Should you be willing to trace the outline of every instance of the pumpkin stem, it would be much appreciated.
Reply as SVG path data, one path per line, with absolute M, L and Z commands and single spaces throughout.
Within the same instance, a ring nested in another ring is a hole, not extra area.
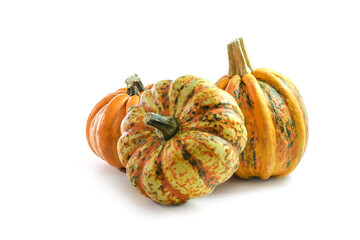
M 158 114 L 150 112 L 145 114 L 143 121 L 146 124 L 155 127 L 156 132 L 159 137 L 165 140 L 169 140 L 170 139 L 176 134 L 179 129 L 179 126 L 176 118 L 172 116 L 165 116 Z
M 127 85 L 127 94 L 131 96 L 135 95 L 139 95 L 142 92 L 146 90 L 146 88 L 145 88 L 137 74 L 134 74 L 126 79 L 125 82 Z
M 253 68 L 248 57 L 243 39 L 244 38 L 238 38 L 231 42 L 227 45 L 229 62 L 229 74 L 228 72 L 229 77 L 236 75 L 244 76 L 245 75 L 253 72 Z

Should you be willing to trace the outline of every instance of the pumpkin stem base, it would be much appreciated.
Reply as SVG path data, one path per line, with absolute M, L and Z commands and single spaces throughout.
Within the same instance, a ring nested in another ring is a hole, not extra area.
M 140 79 L 137 74 L 134 74 L 126 79 L 125 82 L 127 85 L 127 94 L 131 96 L 135 95 L 139 95 L 142 92 L 146 90 L 146 89 Z
M 145 124 L 155 127 L 156 132 L 159 137 L 165 140 L 169 140 L 170 139 L 178 132 L 179 128 L 179 126 L 176 118 L 172 116 L 165 116 L 158 114 L 150 112 L 145 115 L 143 120 Z

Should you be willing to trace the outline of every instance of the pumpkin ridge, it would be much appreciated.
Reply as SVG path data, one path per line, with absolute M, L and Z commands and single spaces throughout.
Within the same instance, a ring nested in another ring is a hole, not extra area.
M 254 120 L 258 133 L 258 146 L 261 146 L 261 152 L 258 152 L 256 155 L 255 161 L 261 161 L 261 167 L 258 167 L 258 163 L 256 163 L 256 170 L 252 167 L 249 168 L 250 172 L 253 176 L 258 176 L 262 179 L 266 179 L 270 177 L 273 170 L 275 166 L 273 159 L 276 149 L 275 129 L 269 112 L 266 103 L 266 99 L 260 86 L 256 78 L 250 74 L 246 74 L 242 79 L 248 91 L 250 98 L 254 104 Z
M 184 158 L 188 158 L 187 157 L 177 143 L 179 141 L 181 142 L 181 138 L 182 133 L 180 131 L 177 135 L 166 143 L 167 144 L 162 160 L 162 172 L 166 181 L 171 187 L 169 187 L 173 194 L 178 194 L 183 199 L 188 199 L 193 198 L 197 196 L 201 196 L 208 191 L 208 189 L 204 182 L 200 177 L 196 169 Z
M 179 190 L 175 188 L 170 183 L 170 182 L 167 177 L 165 173 L 164 175 L 164 168 L 163 164 L 160 164 L 161 174 L 162 172 L 163 182 L 164 186 L 167 186 L 170 192 L 176 196 L 177 196 L 178 200 L 179 198 L 181 202 L 186 202 L 186 200 L 188 197 L 188 195 L 186 194 L 181 193 L 180 190 Z M 167 143 L 167 146 L 171 145 Z M 167 153 L 162 153 L 165 154 Z M 168 158 L 167 159 L 168 161 Z
M 155 132 L 153 131 L 139 129 L 141 130 L 139 130 L 132 129 L 122 134 L 118 141 L 118 146 L 117 150 L 121 164 L 126 167 L 131 156 L 130 152 L 131 153 L 139 147 L 144 143 L 144 138 L 149 139 L 152 137 L 156 136 Z
M 163 80 L 158 82 L 152 87 L 153 88 L 146 91 L 144 91 L 140 99 L 140 104 L 148 109 L 152 112 L 164 115 L 169 115 L 169 107 L 168 105 L 169 99 L 167 94 L 163 94 L 163 92 L 168 92 L 170 86 L 173 81 L 171 80 Z
M 116 115 L 122 115 L 121 119 L 117 116 L 113 122 L 111 129 L 112 129 L 112 134 L 113 138 L 111 142 L 112 146 L 112 150 L 110 153 L 112 154 L 112 158 L 109 158 L 109 161 L 108 160 L 109 164 L 116 167 L 120 167 L 118 161 L 122 165 L 117 151 L 118 141 L 121 136 L 121 124 L 124 117 L 125 119 L 126 113 L 127 115 L 128 108 L 139 103 L 139 97 L 138 95 L 135 95 L 131 96 L 126 100 L 124 104 L 120 104 L 118 105 L 119 107 Z M 113 159 L 116 163 L 112 163 L 109 162 L 110 161 L 112 162 Z M 125 104 L 125 109 L 124 107 Z
M 257 163 L 261 165 L 261 161 L 255 153 L 255 148 L 254 144 L 258 139 L 258 133 L 254 129 L 250 127 L 250 122 L 255 122 L 254 111 L 254 102 L 250 99 L 247 87 L 246 85 L 239 75 L 234 75 L 231 79 L 227 87 L 226 86 L 226 91 L 236 100 L 237 104 L 241 107 L 245 120 L 244 119 L 246 130 L 248 134 L 247 140 L 243 150 L 240 155 L 239 160 L 239 166 L 235 174 L 244 179 L 248 179 L 255 175 L 254 174 L 252 168 L 258 169 L 256 167 Z M 252 151 L 253 153 L 250 160 L 249 162 L 249 157 L 244 157 L 249 155 Z M 243 99 L 245 96 L 245 100 Z
M 110 102 L 112 98 L 118 94 L 117 92 L 112 92 L 114 93 L 107 94 L 101 101 L 96 104 L 89 115 L 87 120 L 86 131 L 86 135 L 88 143 L 88 144 L 93 152 L 98 156 L 101 157 L 97 150 L 97 148 L 93 145 L 92 141 L 94 137 L 94 134 L 92 130 L 93 129 L 92 127 L 95 123 L 97 117 L 96 117 L 101 109 L 102 109 Z
M 196 78 L 192 84 L 194 85 L 187 91 L 191 93 L 189 93 L 187 94 L 185 90 L 187 90 L 187 89 L 180 89 L 178 92 L 179 98 L 184 99 L 186 99 L 176 104 L 175 109 L 174 116 L 178 117 L 182 115 L 183 112 L 190 100 L 194 98 L 194 97 L 202 92 L 205 87 L 202 85 L 201 84 L 200 80 L 204 81 L 202 83 L 206 82 L 205 81 L 205 80 L 200 78 Z M 184 97 L 183 94 L 186 94 Z
M 145 125 L 143 122 L 143 119 L 145 112 L 151 111 L 148 107 L 144 105 L 139 104 L 130 107 L 127 112 L 127 114 L 124 118 L 120 126 L 122 134 L 129 131 L 130 130 L 149 130 L 153 131 L 153 127 Z
M 127 173 L 130 183 L 144 195 L 148 197 L 148 195 L 144 189 L 144 187 L 142 183 L 143 171 L 147 162 L 145 157 L 147 154 L 145 153 L 155 152 L 155 150 L 161 143 L 156 140 L 158 140 L 156 136 L 152 136 L 154 137 L 150 137 L 148 142 L 143 145 L 141 145 L 136 148 L 128 161 Z M 137 164 L 130 164 L 128 163 L 133 163 L 133 162 Z
M 257 143 L 261 137 L 259 133 L 261 131 L 256 131 L 261 120 L 261 119 L 255 121 L 254 102 L 256 99 L 250 93 L 251 88 L 249 87 L 250 83 L 245 83 L 240 77 L 235 79 L 233 83 L 232 91 L 230 93 L 236 98 L 239 105 L 242 109 L 247 109 L 243 107 L 247 107 L 250 109 L 244 112 L 246 119 L 245 123 L 248 134 L 248 139 L 244 150 L 240 156 L 239 168 L 236 173 L 239 177 L 247 179 L 253 176 L 257 176 L 256 171 L 263 167 L 263 161 L 262 156 L 256 153 L 256 146 L 260 146 L 257 144 L 253 145 L 254 139 Z M 245 92 L 246 100 L 239 97 Z M 249 147 L 252 147 L 253 152 L 249 157 L 250 152 Z M 251 127 L 249 127 L 251 122 Z M 255 136 L 252 134 L 256 134 Z M 246 153 L 246 157 L 244 157 Z
M 227 172 L 232 172 L 226 175 L 226 176 L 230 177 L 237 167 L 238 163 L 238 155 L 236 154 L 229 159 L 229 152 L 237 152 L 233 146 L 226 140 L 210 133 L 207 133 L 201 130 L 197 131 L 193 130 L 195 131 L 185 132 L 186 137 L 182 138 L 182 141 L 181 145 L 184 151 L 184 145 L 186 151 L 188 154 L 188 159 L 184 158 L 185 160 L 189 161 L 192 167 L 196 169 L 199 175 L 205 184 L 209 189 L 211 191 L 219 184 L 223 182 L 229 178 L 220 178 L 224 174 L 218 175 L 215 173 L 220 171 Z M 211 144 L 211 142 L 216 142 L 222 142 L 224 148 L 228 148 L 225 156 L 221 156 Z M 189 144 L 185 144 L 184 140 L 190 139 L 199 146 L 195 151 L 195 147 L 189 147 Z M 204 156 L 205 158 L 206 154 L 211 154 L 212 158 L 209 158 L 209 162 L 205 161 Z M 202 154 L 198 154 L 201 149 L 202 147 Z M 216 164 L 218 164 L 218 168 L 214 168 Z M 195 153 L 200 155 L 199 156 L 195 156 L 194 152 Z M 206 175 L 212 176 L 210 178 Z M 208 152 L 203 152 L 205 150 Z
M 161 158 L 163 161 L 157 161 L 156 158 L 152 157 L 146 162 L 144 167 L 144 171 L 142 171 L 142 185 L 148 197 L 158 202 L 165 204 L 175 204 L 184 203 L 189 198 L 186 194 L 182 194 L 179 190 L 174 187 L 168 179 L 165 173 L 169 170 L 164 169 L 164 164 L 161 163 L 170 160 L 167 156 L 167 149 L 171 146 L 169 143 L 172 139 L 168 141 L 163 141 L 160 152 L 157 156 L 157 159 Z M 158 188 L 149 182 L 156 183 L 158 180 Z M 163 194 L 156 194 L 158 190 Z M 152 187 L 156 187 L 153 190 Z
M 219 89 L 213 88 L 207 88 L 204 90 L 199 92 L 193 96 L 191 101 L 190 101 L 184 106 L 182 111 L 178 118 L 180 122 L 189 122 L 193 121 L 192 115 L 201 115 L 206 112 L 211 111 L 218 108 L 222 106 L 230 111 L 234 111 L 240 115 L 242 114 L 240 109 L 235 107 L 237 105 L 235 100 L 231 98 L 231 102 L 226 95 L 230 95 L 224 91 L 220 94 L 225 99 L 221 99 L 216 103 L 204 104 L 203 96 L 208 94 L 207 102 L 214 98 L 216 99 L 219 98 L 220 92 L 219 94 Z
M 189 78 L 182 79 L 184 78 L 179 78 L 174 81 L 170 89 L 170 100 L 175 104 L 171 104 L 170 109 L 170 114 L 178 118 L 182 113 L 185 107 L 193 97 L 208 88 L 217 88 L 217 87 L 205 79 L 192 76 L 185 76 Z
M 125 94 L 119 95 L 113 98 L 109 103 L 104 111 L 101 119 L 101 123 L 99 126 L 97 133 L 98 136 L 101 136 L 101 141 L 99 141 L 99 149 L 101 154 L 108 163 L 113 166 L 118 168 L 122 167 L 122 165 L 117 154 L 117 141 L 121 135 L 119 131 L 114 131 L 113 125 L 116 121 L 120 127 L 118 115 L 124 116 L 120 118 L 123 119 L 126 114 L 124 106 L 126 106 L 127 101 L 129 98 L 129 96 Z
M 285 103 L 286 99 L 274 88 L 270 85 L 260 80 L 259 79 L 259 83 L 262 89 L 267 100 L 268 106 L 276 132 L 276 141 L 277 147 L 274 160 L 275 162 L 275 167 L 272 174 L 275 176 L 280 174 L 287 170 L 288 167 L 292 160 L 291 158 L 294 148 L 296 148 L 296 144 L 294 144 L 297 135 L 295 131 L 293 131 L 295 128 L 295 124 L 292 119 L 287 105 Z
M 94 117 L 91 124 L 89 136 L 90 136 L 90 140 L 89 140 L 91 148 L 94 148 L 96 155 L 103 159 L 104 159 L 100 151 L 99 140 L 97 133 L 100 125 L 103 114 L 107 106 L 107 104 L 101 108 Z
M 150 91 L 152 92 L 152 96 L 151 101 L 153 101 L 156 107 L 154 107 L 155 113 L 158 113 L 163 115 L 168 116 L 170 115 L 169 110 L 169 97 L 167 93 L 168 93 L 172 82 L 174 82 L 171 80 L 162 80 L 164 81 L 157 82 L 154 88 Z
M 296 85 L 291 81 L 291 79 L 282 74 L 275 71 L 271 69 L 265 68 L 259 68 L 259 70 L 264 71 L 270 72 L 271 73 L 277 77 L 277 78 L 282 79 L 288 83 L 289 84 L 296 89 L 297 89 Z
M 131 95 L 126 104 L 125 111 L 127 112 L 128 110 L 131 106 L 139 104 L 140 100 L 140 99 L 139 95 L 133 95 L 132 97 Z
M 186 145 L 181 138 L 181 141 L 179 138 L 179 143 L 177 140 L 176 143 L 177 145 L 181 150 L 183 158 L 184 159 L 189 163 L 194 170 L 196 172 L 197 172 L 200 178 L 203 182 L 208 188 L 212 188 L 214 187 L 214 183 L 212 187 L 209 182 L 206 180 L 206 176 L 207 172 L 201 161 L 202 160 L 200 160 L 196 158 L 191 154 L 189 152 L 186 148 Z
M 194 112 L 195 108 L 197 108 L 202 101 L 200 102 L 201 98 L 199 101 L 195 101 L 189 102 L 190 100 L 184 105 L 182 111 L 179 113 L 178 118 L 180 121 L 184 121 L 184 118 L 192 113 L 194 114 L 198 114 L 198 112 Z M 201 97 L 202 94 L 204 94 L 204 92 L 211 91 L 211 89 L 206 89 L 206 90 L 199 92 L 198 92 L 190 98 L 196 100 L 196 97 Z M 210 108 L 207 106 L 200 106 L 204 112 L 208 110 Z
M 235 92 L 242 81 L 240 76 L 238 75 L 234 75 L 230 80 L 228 84 L 225 89 L 226 92 L 231 93 L 229 92 L 234 92 L 235 96 L 236 96 Z
M 224 76 L 217 80 L 215 84 L 217 87 L 223 90 L 225 90 L 225 89 L 227 86 L 230 80 L 231 79 L 227 76 L 229 75 L 224 75 Z
M 292 172 L 296 167 L 300 161 L 303 154 L 305 150 L 306 142 L 306 131 L 304 122 L 301 120 L 305 118 L 304 117 L 300 108 L 299 104 L 297 100 L 293 95 L 291 90 L 277 77 L 273 74 L 269 72 L 266 72 L 262 70 L 257 70 L 254 72 L 254 76 L 266 82 L 268 82 L 284 96 L 286 100 L 286 105 L 288 105 L 288 109 L 290 110 L 290 114 L 292 119 L 295 123 L 297 136 L 296 140 L 297 144 L 296 156 L 292 162 L 289 165 L 287 170 L 278 176 L 284 176 Z
M 283 78 L 277 77 L 287 86 L 288 86 L 296 97 L 298 101 L 300 109 L 301 109 L 303 116 L 303 121 L 305 122 L 306 140 L 306 146 L 307 144 L 309 131 L 308 133 L 308 117 L 304 102 L 300 94 L 300 93 L 295 85 L 293 85 L 287 80 Z
M 184 131 L 191 131 L 193 130 L 206 132 L 221 138 L 239 148 L 241 144 L 239 144 L 240 138 L 237 136 L 232 136 L 225 139 L 225 132 L 230 130 L 237 133 L 237 128 L 240 123 L 239 118 L 244 119 L 241 115 L 231 109 L 225 109 L 227 110 L 217 108 L 210 111 L 208 110 L 204 113 L 200 112 L 199 116 L 192 119 L 181 124 L 181 129 Z M 209 117 L 213 117 L 213 119 L 208 119 Z M 239 149 L 240 153 L 242 151 Z M 226 127 L 222 126 L 225 125 Z

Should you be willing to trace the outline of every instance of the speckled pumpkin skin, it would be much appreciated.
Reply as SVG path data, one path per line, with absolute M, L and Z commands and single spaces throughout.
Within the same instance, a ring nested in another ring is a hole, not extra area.
M 248 139 L 246 147 L 240 156 L 240 162 L 239 167 L 236 173 L 240 178 L 247 179 L 254 177 L 258 177 L 262 179 L 267 179 L 271 176 L 285 176 L 292 172 L 296 167 L 300 161 L 303 155 L 307 144 L 308 136 L 308 122 L 306 110 L 302 99 L 299 92 L 296 87 L 289 78 L 272 70 L 263 68 L 259 68 L 251 74 L 247 74 L 242 77 L 235 75 L 231 79 L 227 76 L 222 77 L 216 84 L 219 88 L 224 89 L 234 97 L 239 105 L 245 117 L 246 127 L 248 135 Z
M 86 135 L 89 146 L 96 155 L 107 162 L 112 166 L 118 168 L 124 168 L 119 159 L 117 152 L 117 142 L 121 134 L 119 127 L 129 108 L 135 104 L 139 104 L 141 93 L 138 95 L 129 96 L 127 93 L 127 88 L 121 88 L 114 92 L 107 95 L 95 105 L 88 117 L 86 128 Z M 144 88 L 149 89 L 154 85 L 149 85 Z
M 203 196 L 212 192 L 216 186 L 231 177 L 238 167 L 238 158 L 245 146 L 247 138 L 243 115 L 235 100 L 227 92 L 220 90 L 212 83 L 207 80 L 198 78 L 194 76 L 183 76 L 174 81 L 166 80 L 156 83 L 152 89 L 145 91 L 141 98 L 140 104 L 130 108 L 127 115 L 124 119 L 121 126 L 122 135 L 118 143 L 118 149 L 120 160 L 127 169 L 127 175 L 133 187 L 146 196 L 162 204 L 170 205 L 184 203 L 189 199 Z M 144 124 L 143 119 L 147 112 L 152 112 L 167 116 L 175 116 L 179 124 L 179 131 L 170 139 L 166 141 L 158 137 L 153 127 Z

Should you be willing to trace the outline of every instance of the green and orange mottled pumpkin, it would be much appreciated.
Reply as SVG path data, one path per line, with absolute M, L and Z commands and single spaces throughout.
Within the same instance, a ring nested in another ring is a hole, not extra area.
M 152 85 L 144 87 L 139 77 L 135 74 L 125 80 L 128 88 L 121 88 L 114 92 L 107 95 L 95 105 L 88 118 L 86 128 L 86 135 L 88 143 L 93 152 L 98 156 L 109 163 L 112 166 L 118 168 L 124 168 L 119 159 L 117 152 L 117 142 L 121 134 L 120 131 L 120 125 L 127 112 L 130 107 L 140 102 L 140 97 L 143 91 L 152 87 Z
M 240 162 L 239 167 L 236 173 L 239 177 L 246 179 L 253 177 L 259 177 L 264 180 L 272 176 L 284 176 L 290 173 L 296 168 L 304 153 L 307 144 L 308 136 L 308 122 L 306 110 L 302 99 L 298 90 L 291 80 L 285 76 L 272 70 L 264 68 L 253 70 L 246 52 L 242 38 L 232 41 L 228 46 L 229 62 L 230 66 L 228 75 L 220 78 L 216 84 L 219 88 L 227 91 L 235 98 L 245 116 L 246 127 L 248 135 L 248 139 L 246 147 L 240 157 Z
M 127 168 L 127 175 L 133 187 L 141 193 L 159 203 L 170 205 L 184 203 L 189 199 L 203 196 L 212 192 L 216 186 L 230 178 L 237 169 L 239 156 L 245 146 L 247 137 L 243 115 L 235 99 L 226 92 L 217 88 L 214 84 L 207 80 L 190 76 L 183 76 L 174 81 L 166 80 L 156 83 L 151 90 L 144 91 L 139 105 L 132 106 L 129 110 L 121 125 L 122 135 L 118 142 L 118 150 L 120 162 Z

